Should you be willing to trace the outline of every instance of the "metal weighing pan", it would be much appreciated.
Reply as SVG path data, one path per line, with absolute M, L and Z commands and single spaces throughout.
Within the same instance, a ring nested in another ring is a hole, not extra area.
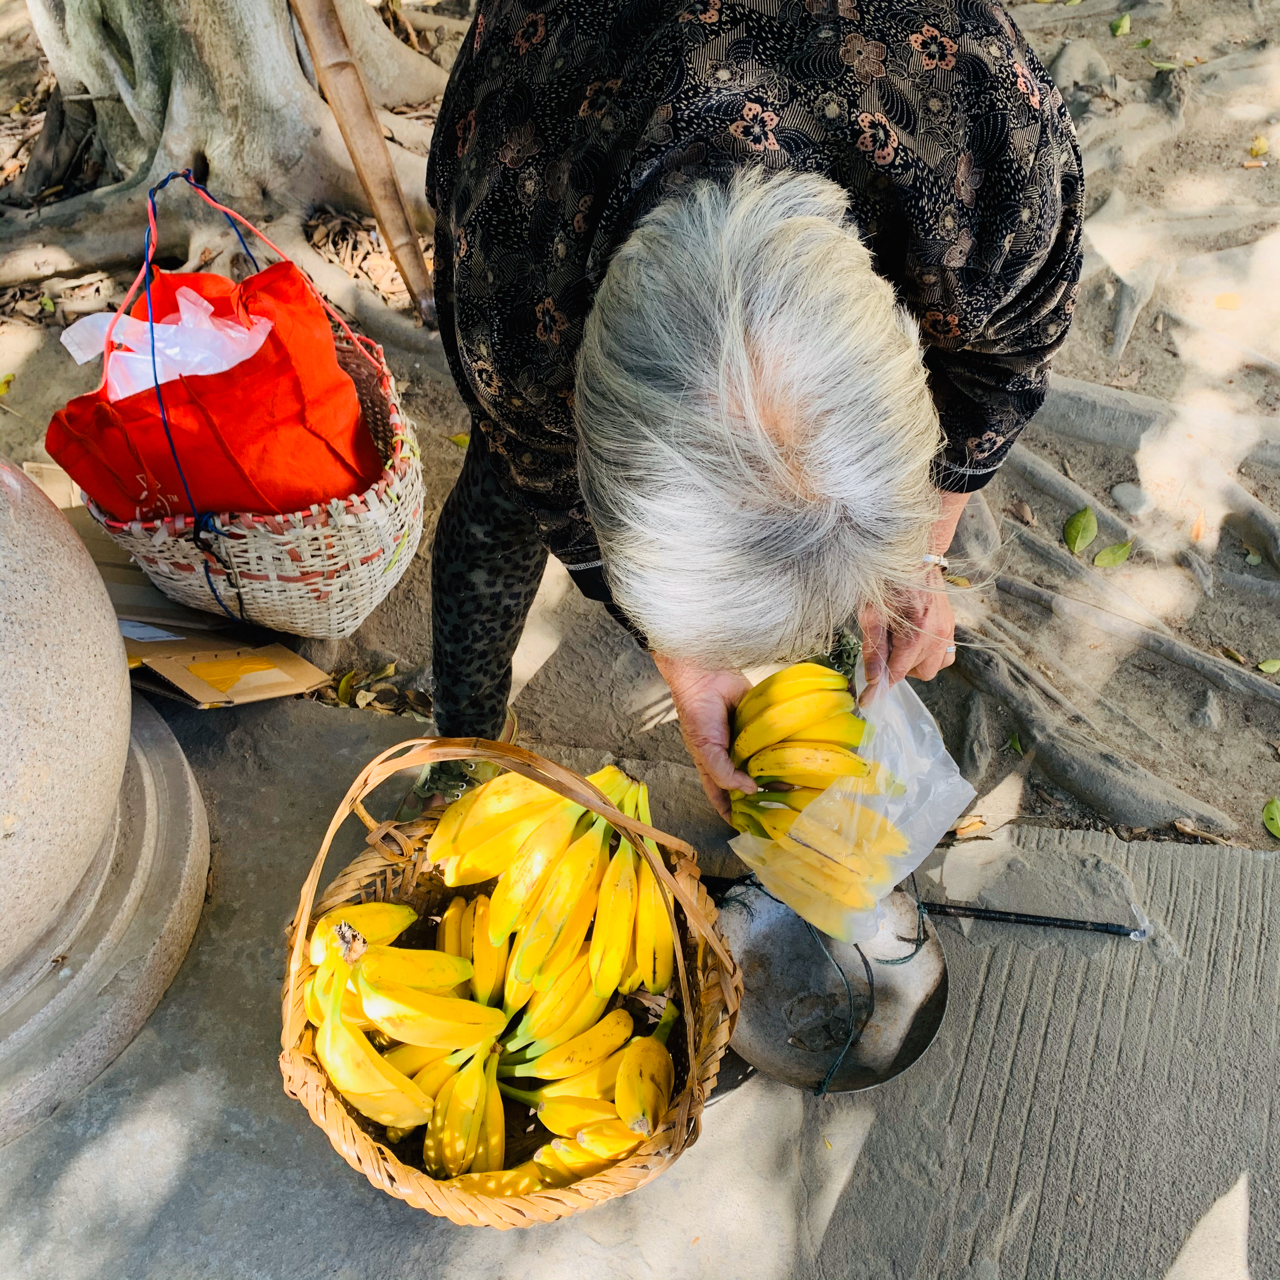
M 924 943 L 916 950 L 920 918 L 913 900 L 897 890 L 883 901 L 885 919 L 876 937 L 859 945 L 871 969 L 874 997 L 859 950 L 819 933 L 816 937 L 796 914 L 757 887 L 740 883 L 724 896 L 718 922 L 743 973 L 745 992 L 731 1049 L 759 1072 L 798 1088 L 817 1090 L 847 1040 L 850 993 L 855 1024 L 867 1023 L 828 1085 L 829 1093 L 868 1089 L 893 1078 L 921 1057 L 941 1026 L 947 1000 L 946 961 L 935 926 L 924 917 Z M 832 961 L 836 962 L 849 982 L 848 993 Z

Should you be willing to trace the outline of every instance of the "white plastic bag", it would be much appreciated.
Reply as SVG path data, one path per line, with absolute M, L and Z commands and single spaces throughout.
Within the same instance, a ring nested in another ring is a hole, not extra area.
M 976 794 L 947 752 L 935 720 L 905 679 L 891 688 L 882 688 L 862 712 L 870 729 L 857 753 L 873 766 L 867 777 L 842 777 L 808 805 L 796 818 L 786 838 L 804 847 L 790 850 L 781 843 L 743 833 L 729 843 L 738 855 L 753 870 L 764 887 L 816 927 L 848 944 L 873 938 L 881 920 L 880 900 L 921 864 Z M 836 875 L 861 885 L 854 902 L 840 901 L 819 888 L 825 857 Z M 865 684 L 865 671 L 859 658 L 854 680 L 859 691 Z
M 151 324 L 122 313 L 117 319 L 109 311 L 90 314 L 64 330 L 60 340 L 80 365 L 103 353 L 107 331 L 113 319 L 117 320 L 111 339 L 128 349 L 113 351 L 108 361 L 107 386 L 109 401 L 114 402 L 155 386 L 158 380 L 161 384 L 186 376 L 221 373 L 250 358 L 259 350 L 273 326 L 271 320 L 256 316 L 248 329 L 236 321 L 214 318 L 212 305 L 190 288 L 177 289 L 178 313 L 154 325 L 155 359 L 153 368 Z

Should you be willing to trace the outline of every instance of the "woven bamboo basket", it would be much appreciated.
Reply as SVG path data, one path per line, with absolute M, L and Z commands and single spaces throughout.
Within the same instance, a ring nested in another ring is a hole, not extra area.
M 289 935 L 290 953 L 284 990 L 281 1068 L 286 1093 L 300 1100 L 346 1162 L 387 1193 L 457 1224 L 509 1228 L 554 1221 L 637 1189 L 663 1172 L 699 1137 L 702 1112 L 735 1024 L 742 991 L 741 976 L 715 923 L 717 912 L 701 883 L 694 849 L 683 841 L 620 814 L 595 787 L 579 775 L 519 747 L 477 739 L 417 739 L 397 745 L 375 758 L 357 777 L 336 812 L 303 888 Z M 679 905 L 670 907 L 676 933 L 676 973 L 684 1033 L 669 1044 L 677 1073 L 671 1105 L 652 1137 L 633 1154 L 603 1172 L 562 1188 L 509 1197 L 481 1196 L 453 1189 L 400 1159 L 387 1144 L 385 1130 L 350 1108 L 330 1083 L 315 1054 L 314 1031 L 304 1012 L 303 987 L 315 970 L 309 961 L 307 943 L 314 922 L 337 905 L 377 900 L 406 903 L 423 915 L 438 915 L 456 893 L 471 897 L 491 887 L 447 888 L 424 854 L 435 817 L 402 824 L 376 821 L 362 801 L 392 774 L 455 758 L 489 761 L 532 779 L 604 817 L 625 835 L 652 838 L 666 853 L 657 859 L 637 837 L 632 842 Z M 344 869 L 316 901 L 318 881 L 337 830 L 352 813 L 368 827 L 367 849 Z
M 87 499 L 89 513 L 122 548 L 131 554 L 158 589 L 177 602 L 204 611 L 228 615 L 275 630 L 317 639 L 350 636 L 392 589 L 409 567 L 421 536 L 424 500 L 420 454 L 411 426 L 401 415 L 382 349 L 364 339 L 362 349 L 341 337 L 336 343 L 339 364 L 354 380 L 364 418 L 385 465 L 371 489 L 288 514 L 224 513 L 211 515 L 203 532 L 186 515 L 148 521 L 116 522 Z

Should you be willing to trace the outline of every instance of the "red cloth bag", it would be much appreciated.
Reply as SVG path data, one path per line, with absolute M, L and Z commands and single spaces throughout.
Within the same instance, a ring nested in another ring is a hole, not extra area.
M 213 306 L 213 316 L 250 325 L 252 316 L 270 319 L 272 330 L 256 354 L 223 373 L 177 378 L 159 386 L 174 448 L 166 438 L 155 387 L 110 403 L 105 384 L 69 402 L 50 422 L 46 438 L 47 450 L 106 514 L 122 521 L 194 513 L 174 459 L 175 451 L 197 512 L 288 513 L 367 489 L 380 475 L 383 464 L 363 417 L 353 381 L 339 366 L 329 321 L 308 280 L 286 259 L 237 284 L 216 274 L 155 272 L 151 284 L 151 311 L 158 322 L 177 312 L 176 290 L 189 287 Z M 143 322 L 149 317 L 145 295 L 129 313 Z

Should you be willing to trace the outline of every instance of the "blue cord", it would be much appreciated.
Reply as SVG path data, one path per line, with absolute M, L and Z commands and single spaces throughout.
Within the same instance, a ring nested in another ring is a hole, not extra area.
M 229 536 L 215 526 L 212 513 L 199 513 L 178 455 L 167 417 L 158 371 L 151 292 L 152 235 L 149 222 L 144 241 L 144 286 L 146 298 L 154 388 L 163 429 L 197 529 L 192 541 L 202 551 L 206 549 L 200 541 L 200 533 Z M 148 192 L 148 200 L 153 219 L 156 213 L 156 193 L 164 188 L 173 178 L 182 177 L 191 186 L 208 194 L 207 190 L 192 177 L 189 170 L 172 172 Z M 232 621 L 243 621 L 227 607 L 214 584 L 207 560 L 203 566 L 207 584 L 220 608 Z M 256 271 L 260 269 L 234 220 L 228 215 L 224 214 Z

